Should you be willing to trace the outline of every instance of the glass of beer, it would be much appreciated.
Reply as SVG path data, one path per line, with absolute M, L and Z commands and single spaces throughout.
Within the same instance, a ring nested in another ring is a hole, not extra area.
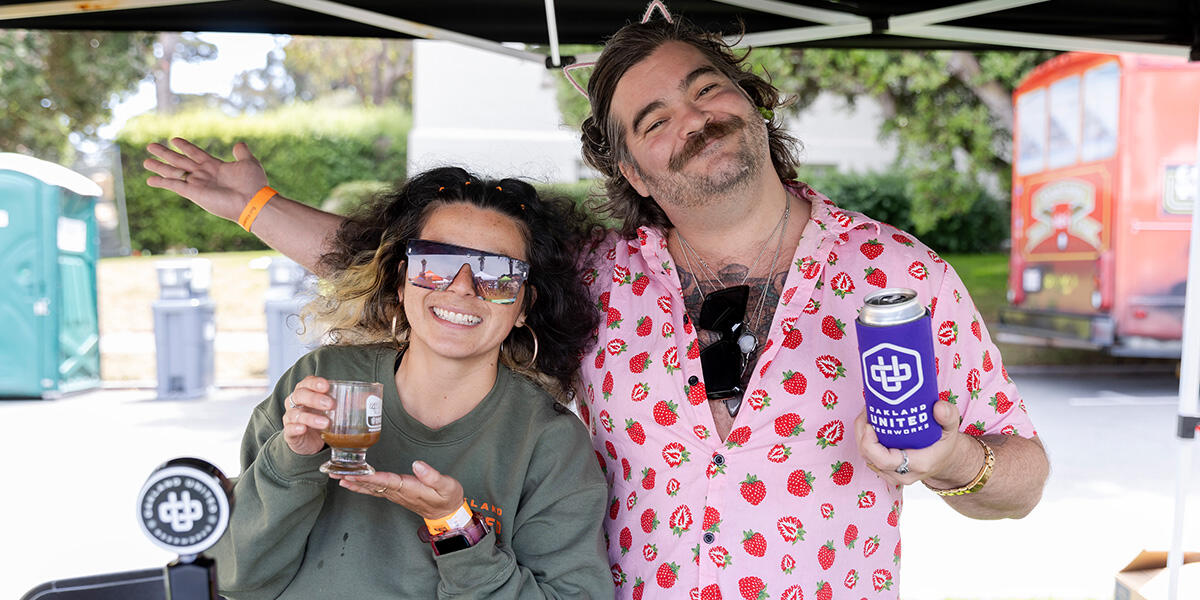
M 333 397 L 334 408 L 325 412 L 331 423 L 321 434 L 323 440 L 332 448 L 332 458 L 320 467 L 320 472 L 338 475 L 371 475 L 376 471 L 366 461 L 366 450 L 378 441 L 381 429 L 383 385 L 375 382 L 329 380 L 330 388 L 328 395 Z

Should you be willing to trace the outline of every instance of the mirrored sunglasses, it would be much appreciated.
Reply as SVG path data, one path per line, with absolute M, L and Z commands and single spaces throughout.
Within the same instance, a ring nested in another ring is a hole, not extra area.
M 449 287 L 464 264 L 470 268 L 476 294 L 479 298 L 498 304 L 509 304 L 515 302 L 521 287 L 528 277 L 529 265 L 525 262 L 508 256 L 455 245 L 417 239 L 407 242 L 407 279 L 411 284 L 427 289 L 441 291 Z

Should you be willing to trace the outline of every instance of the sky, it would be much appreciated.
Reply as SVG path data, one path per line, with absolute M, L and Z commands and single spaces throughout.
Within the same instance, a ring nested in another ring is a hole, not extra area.
M 197 34 L 200 39 L 215 44 L 218 48 L 217 59 L 193 63 L 177 62 L 172 66 L 171 83 L 172 90 L 179 94 L 193 94 L 214 93 L 227 96 L 231 90 L 233 78 L 240 72 L 265 67 L 267 54 L 287 37 L 274 35 L 206 32 Z M 154 109 L 156 101 L 153 81 L 142 82 L 136 94 L 113 108 L 113 121 L 99 129 L 100 137 L 112 139 L 129 118 Z

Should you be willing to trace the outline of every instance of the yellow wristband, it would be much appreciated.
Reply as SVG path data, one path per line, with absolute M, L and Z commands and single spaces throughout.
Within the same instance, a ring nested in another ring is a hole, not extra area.
M 263 186 L 252 198 L 244 208 L 238 219 L 238 223 L 245 231 L 250 232 L 251 227 L 262 208 L 272 198 L 278 194 L 274 189 L 268 186 Z
M 439 535 L 453 530 L 465 528 L 470 524 L 472 517 L 472 513 L 466 500 L 463 503 L 453 514 L 437 519 L 424 519 L 427 528 L 431 535 Z

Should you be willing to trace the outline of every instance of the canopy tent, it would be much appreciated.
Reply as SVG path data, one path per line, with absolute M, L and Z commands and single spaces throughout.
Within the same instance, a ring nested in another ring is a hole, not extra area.
M 1014 47 L 1103 52 L 1132 52 L 1200 56 L 1200 3 L 1195 0 L 986 0 L 964 3 L 951 0 L 860 0 L 852 2 L 777 0 L 676 0 L 669 7 L 709 29 L 735 32 L 744 21 L 747 45 L 786 45 L 858 48 L 982 48 Z M 645 9 L 643 0 L 440 0 L 436 2 L 397 2 L 393 0 L 118 0 L 30 2 L 0 0 L 0 20 L 6 28 L 178 31 L 214 31 L 374 37 L 415 37 L 452 40 L 497 49 L 500 42 L 517 42 L 552 47 L 562 44 L 597 44 Z M 506 52 L 541 62 L 546 56 L 507 47 Z
M 857 48 L 964 49 L 1024 48 L 1112 53 L 1133 52 L 1200 59 L 1200 0 L 979 0 L 971 3 L 948 0 L 860 0 L 849 2 L 810 0 L 672 0 L 670 8 L 709 29 L 730 32 L 746 27 L 740 44 L 754 46 L 780 45 Z M 75 30 L 213 31 L 375 37 L 415 37 L 456 41 L 556 67 L 570 64 L 576 57 L 560 57 L 559 44 L 597 44 L 645 9 L 644 0 L 442 0 L 435 2 L 398 2 L 394 0 L 115 0 L 28 2 L 0 0 L 0 27 Z M 1185 496 L 1196 432 L 1200 427 L 1200 285 L 1187 286 L 1179 399 L 1176 511 L 1170 562 L 1169 598 L 1177 598 Z M 1200 282 L 1200 184 L 1198 180 L 1189 259 L 1188 281 Z M 546 54 L 502 43 L 519 42 L 549 48 Z

